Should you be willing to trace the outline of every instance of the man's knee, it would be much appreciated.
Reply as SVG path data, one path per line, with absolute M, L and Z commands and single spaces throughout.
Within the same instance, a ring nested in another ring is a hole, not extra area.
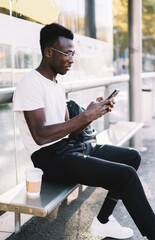
M 124 166 L 124 168 L 122 170 L 121 179 L 122 177 L 121 181 L 122 179 L 122 185 L 125 185 L 132 181 L 136 181 L 134 180 L 138 177 L 137 174 L 136 169 L 135 171 L 134 167 L 130 166 Z
M 139 180 L 140 181 L 136 171 L 132 166 L 125 166 L 123 172 L 122 170 L 122 174 L 119 187 L 118 191 L 122 199 L 124 195 L 125 194 L 130 191 L 132 191 L 133 188 L 139 184 Z
M 137 169 L 138 169 L 139 166 L 141 162 L 141 157 L 140 153 L 136 150 L 134 149 L 130 149 L 132 156 L 133 161 L 134 159 L 134 168 Z

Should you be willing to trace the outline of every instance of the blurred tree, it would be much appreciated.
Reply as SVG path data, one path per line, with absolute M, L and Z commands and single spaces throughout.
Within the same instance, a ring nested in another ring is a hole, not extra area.
M 114 21 L 113 28 L 114 37 L 113 35 L 114 43 L 114 60 L 116 60 L 116 70 L 117 68 L 116 74 L 119 74 L 120 62 L 120 57 L 126 57 L 125 54 L 125 50 L 127 49 L 128 45 L 128 1 L 130 0 L 113 0 L 113 17 Z M 149 54 L 154 55 L 155 53 L 155 5 L 155 1 L 153 0 L 142 0 L 142 25 L 143 45 L 143 52 Z M 155 70 L 155 65 L 154 68 Z
M 114 21 L 113 24 L 113 28 L 114 52 L 114 60 L 116 60 L 116 74 L 120 74 L 119 68 L 120 64 L 120 56 L 122 52 L 124 52 L 127 47 L 128 28 L 127 18 L 128 4 L 126 0 L 113 0 L 113 17 Z
M 143 18 L 142 16 L 143 22 L 142 26 L 143 40 L 143 49 L 145 53 L 155 54 L 155 1 L 153 0 L 143 0 L 143 11 L 142 9 Z

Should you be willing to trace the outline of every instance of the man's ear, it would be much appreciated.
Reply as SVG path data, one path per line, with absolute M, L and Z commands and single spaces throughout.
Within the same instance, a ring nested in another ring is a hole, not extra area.
M 50 48 L 46 47 L 48 48 L 45 48 L 44 53 L 44 55 L 48 58 L 50 58 L 52 56 L 53 52 Z

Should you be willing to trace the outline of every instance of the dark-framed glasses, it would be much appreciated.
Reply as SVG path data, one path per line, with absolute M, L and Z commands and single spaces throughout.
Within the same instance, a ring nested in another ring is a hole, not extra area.
M 76 59 L 75 58 L 78 54 L 75 52 L 73 52 L 65 53 L 52 47 L 49 48 L 51 49 L 66 56 L 66 59 L 69 60 L 72 58 L 72 59 Z

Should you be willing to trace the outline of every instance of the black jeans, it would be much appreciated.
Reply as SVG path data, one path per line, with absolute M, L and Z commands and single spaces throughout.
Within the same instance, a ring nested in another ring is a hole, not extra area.
M 31 157 L 35 167 L 41 168 L 44 172 L 44 178 L 51 180 L 53 180 L 74 183 L 78 183 L 90 186 L 102 187 L 109 190 L 108 197 L 115 198 L 121 198 L 129 213 L 143 236 L 147 236 L 151 240 L 155 239 L 155 215 L 149 204 L 138 176 L 136 172 L 139 166 L 141 158 L 139 153 L 134 149 L 119 147 L 108 145 L 97 145 L 93 146 L 92 144 L 80 143 L 67 139 L 69 140 L 62 140 L 57 143 L 41 149 L 33 153 Z

